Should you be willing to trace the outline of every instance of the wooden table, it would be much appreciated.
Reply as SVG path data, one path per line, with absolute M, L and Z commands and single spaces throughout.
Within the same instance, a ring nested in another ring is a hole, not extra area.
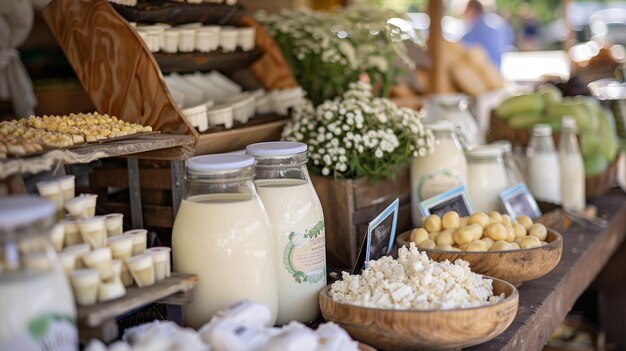
M 517 315 L 511 326 L 501 335 L 487 343 L 470 348 L 472 350 L 541 350 L 547 341 L 551 333 L 561 322 L 571 309 L 578 298 L 596 278 L 613 255 L 623 243 L 626 232 L 626 196 L 622 192 L 615 191 L 592 202 L 598 207 L 598 215 L 611 220 L 605 229 L 588 229 L 567 220 L 560 220 L 555 229 L 563 233 L 564 243 L 562 258 L 559 264 L 551 273 L 537 280 L 525 283 L 519 288 L 520 302 Z M 615 306 L 600 306 L 601 319 L 604 310 L 619 316 L 622 324 L 624 319 L 623 311 L 610 311 Z M 557 213 L 551 214 L 556 217 Z

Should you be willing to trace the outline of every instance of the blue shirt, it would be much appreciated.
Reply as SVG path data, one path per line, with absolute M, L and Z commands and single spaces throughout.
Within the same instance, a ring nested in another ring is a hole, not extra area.
M 462 38 L 462 42 L 468 46 L 475 45 L 479 45 L 485 50 L 493 64 L 498 68 L 500 68 L 502 54 L 505 52 L 507 47 L 512 45 L 514 40 L 512 30 L 506 21 L 495 14 L 484 14 L 479 18 Z

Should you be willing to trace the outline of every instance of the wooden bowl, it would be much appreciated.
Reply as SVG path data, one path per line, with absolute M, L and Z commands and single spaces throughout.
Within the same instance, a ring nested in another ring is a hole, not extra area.
M 541 247 L 508 251 L 466 252 L 447 251 L 432 249 L 419 249 L 425 251 L 430 259 L 440 262 L 447 260 L 453 262 L 459 258 L 470 263 L 470 267 L 473 272 L 504 280 L 517 286 L 523 282 L 536 279 L 550 272 L 559 262 L 562 254 L 563 242 L 562 236 L 552 229 L 548 229 L 547 244 Z M 410 230 L 398 236 L 396 243 L 402 246 L 408 245 L 410 238 Z
M 494 294 L 505 293 L 505 299 L 497 304 L 461 309 L 439 310 L 396 310 L 371 308 L 336 302 L 329 295 L 329 285 L 320 291 L 319 298 L 322 314 L 326 320 L 335 322 L 342 327 L 355 339 L 384 350 L 447 350 L 467 347 L 488 341 L 500 334 L 511 324 L 517 313 L 519 295 L 516 288 L 510 284 L 498 279 L 493 279 Z

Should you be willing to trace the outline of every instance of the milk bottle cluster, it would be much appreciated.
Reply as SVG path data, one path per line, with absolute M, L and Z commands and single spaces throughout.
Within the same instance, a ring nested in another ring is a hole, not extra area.
M 174 269 L 179 272 L 199 274 L 199 282 L 195 290 L 193 302 L 185 307 L 186 322 L 196 329 L 209 321 L 213 314 L 237 301 L 246 299 L 269 306 L 271 314 L 267 325 L 288 323 L 293 320 L 305 322 L 315 319 L 319 314 L 317 293 L 326 283 L 325 237 L 323 212 L 319 200 L 311 183 L 306 166 L 308 159 L 307 146 L 301 143 L 285 142 L 251 144 L 246 151 L 248 155 L 226 154 L 200 156 L 190 159 L 187 164 L 186 191 L 174 224 L 172 239 Z

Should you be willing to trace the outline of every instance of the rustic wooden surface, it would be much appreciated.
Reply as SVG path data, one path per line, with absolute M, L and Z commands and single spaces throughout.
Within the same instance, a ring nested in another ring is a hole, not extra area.
M 214 133 L 202 134 L 197 138 L 197 142 L 195 146 L 195 154 L 200 155 L 232 151 L 245 148 L 246 145 L 258 142 L 279 140 L 283 128 L 287 121 L 287 117 L 284 119 L 267 123 L 223 131 L 224 132 Z
M 225 25 L 232 24 L 239 19 L 244 12 L 243 7 L 238 4 L 231 6 L 223 4 L 209 3 L 192 4 L 179 2 L 165 1 L 138 1 L 137 6 L 126 6 L 114 4 L 112 5 L 128 22 L 146 23 L 169 23 L 174 25 L 198 22 L 206 24 Z
M 563 240 L 560 234 L 552 230 L 549 230 L 547 240 L 548 244 L 541 247 L 529 249 L 492 252 L 458 252 L 423 249 L 432 260 L 439 262 L 447 260 L 451 262 L 461 259 L 469 262 L 473 272 L 479 273 L 501 279 L 516 285 L 528 281 L 536 279 L 547 274 L 558 264 L 562 254 Z M 405 245 L 409 242 L 410 236 L 410 230 L 398 236 L 397 244 Z
M 346 329 L 353 338 L 378 348 L 386 350 L 426 350 L 433 349 L 448 350 L 478 344 L 490 339 L 499 334 L 509 326 L 516 314 L 519 296 L 517 290 L 510 284 L 494 278 L 493 285 L 495 294 L 505 293 L 506 298 L 502 302 L 492 305 L 467 309 L 416 311 L 391 310 L 367 308 L 334 302 L 328 295 L 328 286 L 320 292 L 320 306 L 325 319 L 337 323 Z
M 140 288 L 135 286 L 127 288 L 126 295 L 121 298 L 88 306 L 77 306 L 77 319 L 79 323 L 89 327 L 96 327 L 105 321 L 109 320 L 130 312 L 140 307 L 157 302 L 170 296 L 180 292 L 187 292 L 193 289 L 197 283 L 198 277 L 192 274 L 172 273 L 171 277 L 156 282 L 153 286 Z M 184 303 L 189 301 L 178 301 Z
M 61 163 L 66 164 L 87 163 L 101 158 L 131 155 L 146 157 L 152 156 L 148 152 L 156 150 L 171 149 L 187 150 L 186 154 L 191 155 L 189 148 L 194 142 L 194 136 L 161 134 L 156 133 L 139 135 L 131 138 L 114 140 L 108 142 L 84 144 L 66 150 L 52 150 L 43 154 L 29 157 L 0 160 L 0 179 L 14 174 L 25 173 L 35 173 L 51 169 Z M 185 154 L 180 152 L 176 153 L 177 157 Z
M 588 287 L 623 242 L 626 234 L 626 196 L 621 192 L 614 191 L 593 201 L 597 207 L 599 217 L 611 218 L 606 229 L 589 229 L 572 222 L 567 231 L 553 225 L 554 229 L 562 233 L 564 243 L 561 261 L 553 271 L 541 278 L 524 284 L 519 288 L 520 304 L 517 316 L 510 327 L 503 333 L 489 342 L 469 349 L 472 350 L 540 350 L 545 344 L 553 330 L 559 325 L 583 291 Z

